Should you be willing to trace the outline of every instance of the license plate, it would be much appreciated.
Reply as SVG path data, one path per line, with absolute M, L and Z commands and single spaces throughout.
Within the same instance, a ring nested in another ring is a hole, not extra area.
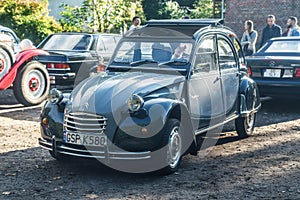
M 263 75 L 265 77 L 280 78 L 281 76 L 281 69 L 265 69 Z
M 63 139 L 64 142 L 66 143 L 79 145 L 90 146 L 105 146 L 107 142 L 107 137 L 103 134 L 94 134 L 78 133 L 64 132 Z

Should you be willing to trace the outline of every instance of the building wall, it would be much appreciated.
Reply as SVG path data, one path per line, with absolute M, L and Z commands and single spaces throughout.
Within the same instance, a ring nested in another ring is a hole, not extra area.
M 244 21 L 248 19 L 254 21 L 254 28 L 258 33 L 259 36 L 257 44 L 259 47 L 261 40 L 262 30 L 266 25 L 266 21 L 267 15 L 271 14 L 275 15 L 276 19 L 276 23 L 282 27 L 283 31 L 287 30 L 286 29 L 286 21 L 289 16 L 296 16 L 298 19 L 298 26 L 300 19 L 300 4 L 299 0 L 243 0 L 245 1 L 239 0 L 226 0 L 225 25 L 230 27 L 235 31 L 240 39 L 244 30 Z

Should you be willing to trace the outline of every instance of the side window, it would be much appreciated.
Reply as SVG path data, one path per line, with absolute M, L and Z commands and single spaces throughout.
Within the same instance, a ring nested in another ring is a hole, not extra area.
M 222 37 L 218 37 L 217 44 L 218 44 L 219 60 L 220 68 L 222 69 L 226 69 L 237 68 L 238 66 L 236 62 L 235 56 L 234 53 L 235 50 L 234 50 L 226 39 Z
M 212 71 L 217 70 L 216 65 L 216 59 L 215 54 L 216 56 L 214 45 L 214 36 L 208 36 L 210 37 L 203 38 L 198 45 L 196 52 L 195 60 L 194 64 L 194 68 L 195 72 L 208 72 Z
M 105 47 L 105 51 L 111 53 L 113 52 L 116 46 L 116 42 L 114 37 L 108 36 L 103 36 L 102 39 Z

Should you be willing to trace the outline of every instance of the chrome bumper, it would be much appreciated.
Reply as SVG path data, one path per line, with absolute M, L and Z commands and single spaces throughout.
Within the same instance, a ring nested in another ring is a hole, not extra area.
M 40 138 L 39 139 L 39 145 L 44 148 L 51 151 L 55 154 L 60 153 L 58 154 L 63 154 L 80 157 L 91 158 L 101 159 L 114 160 L 143 160 L 150 159 L 151 157 L 151 151 L 139 152 L 116 151 L 109 151 L 108 147 L 104 147 L 99 150 L 90 150 L 77 148 L 73 148 L 68 146 L 63 143 L 58 141 L 54 138 L 50 141 Z

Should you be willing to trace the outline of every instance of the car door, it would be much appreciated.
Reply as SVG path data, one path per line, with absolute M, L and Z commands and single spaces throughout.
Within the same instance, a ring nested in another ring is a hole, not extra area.
M 226 114 L 226 116 L 229 116 L 237 112 L 238 108 L 238 104 L 239 82 L 239 69 L 238 67 L 239 59 L 236 52 L 234 47 L 231 41 L 225 36 L 218 34 L 217 39 L 217 43 L 219 62 L 219 66 L 221 74 L 221 81 L 223 94 L 224 104 L 224 110 Z
M 219 68 L 217 65 L 216 40 L 216 34 L 211 34 L 213 35 L 208 35 L 201 39 L 197 46 L 195 50 L 195 54 L 193 62 L 193 72 L 190 79 L 188 86 L 189 103 L 191 115 L 193 119 L 194 126 L 196 127 L 198 123 L 198 128 L 202 128 L 219 123 L 223 115 L 223 106 L 222 93 Z

